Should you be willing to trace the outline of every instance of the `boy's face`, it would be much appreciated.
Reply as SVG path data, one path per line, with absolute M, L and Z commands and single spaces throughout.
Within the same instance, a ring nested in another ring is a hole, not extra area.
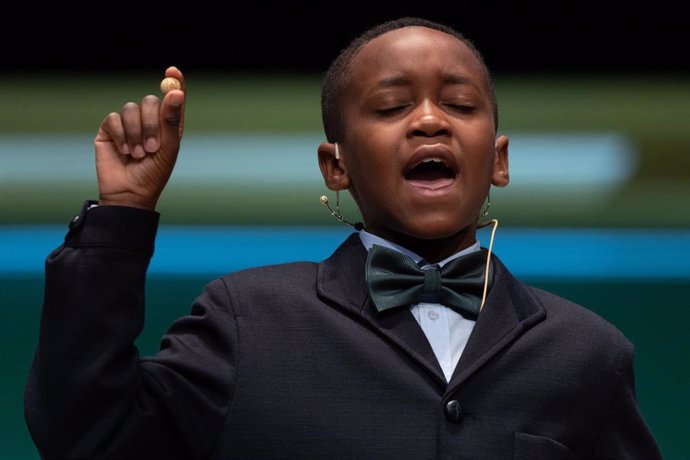
M 322 165 L 326 182 L 331 188 L 348 188 L 358 204 L 367 230 L 380 236 L 409 246 L 410 241 L 452 239 L 457 250 L 474 242 L 475 224 L 491 184 L 505 186 L 508 182 L 506 136 L 496 137 L 490 94 L 482 67 L 470 49 L 455 37 L 437 30 L 421 27 L 407 27 L 383 34 L 364 45 L 350 64 L 351 76 L 342 100 L 345 137 L 338 146 L 342 159 L 331 170 L 337 177 L 329 177 L 329 168 Z M 320 149 L 321 161 L 331 157 L 322 153 L 330 149 Z

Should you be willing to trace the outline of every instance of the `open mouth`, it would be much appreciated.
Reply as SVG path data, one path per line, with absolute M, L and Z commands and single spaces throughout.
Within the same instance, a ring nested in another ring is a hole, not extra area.
M 438 189 L 452 184 L 457 176 L 456 170 L 446 163 L 446 161 L 440 158 L 428 157 L 418 163 L 406 172 L 404 176 L 407 181 L 415 186 L 430 189 Z

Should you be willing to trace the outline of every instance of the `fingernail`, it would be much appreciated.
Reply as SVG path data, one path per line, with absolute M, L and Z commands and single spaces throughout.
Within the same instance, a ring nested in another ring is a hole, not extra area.
M 146 152 L 141 144 L 134 145 L 134 149 L 133 156 L 138 159 L 144 158 L 146 156 Z
M 130 154 L 130 150 L 128 144 L 123 144 L 121 147 L 121 153 L 126 155 Z
M 156 138 L 154 137 L 150 137 L 145 140 L 145 142 L 144 147 L 147 152 L 152 153 L 156 152 L 158 148 L 158 143 Z

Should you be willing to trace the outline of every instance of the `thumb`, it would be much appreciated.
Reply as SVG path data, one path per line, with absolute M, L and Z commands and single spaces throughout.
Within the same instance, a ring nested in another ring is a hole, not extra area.
M 185 93 L 180 90 L 172 90 L 164 96 L 160 112 L 160 147 L 159 152 L 163 155 L 162 161 L 173 163 L 169 167 L 171 168 L 175 162 L 180 146 L 183 133 L 185 100 Z
M 160 115 L 160 126 L 165 130 L 167 125 L 173 127 L 177 127 L 178 132 L 176 137 L 181 138 L 183 134 L 186 93 L 186 84 L 184 76 L 180 70 L 174 66 L 169 66 L 165 72 L 165 78 L 169 77 L 179 82 L 179 88 L 168 91 L 164 91 L 164 95 Z
M 185 94 L 182 90 L 172 90 L 165 95 L 161 105 L 160 116 L 161 142 L 166 143 L 166 141 L 179 143 L 182 137 L 184 128 Z

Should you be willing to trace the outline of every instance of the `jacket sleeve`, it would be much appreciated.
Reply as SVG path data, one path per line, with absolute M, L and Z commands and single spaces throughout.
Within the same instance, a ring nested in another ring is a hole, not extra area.
M 619 378 L 611 398 L 609 407 L 601 423 L 601 431 L 592 458 L 613 459 L 634 459 L 657 460 L 662 458 L 659 448 L 648 426 L 640 413 L 636 397 L 633 366 L 634 350 L 632 344 L 620 334 L 622 345 L 619 355 L 618 364 Z
M 230 312 L 227 293 L 220 281 L 209 284 L 192 307 L 191 313 L 175 322 L 161 342 L 161 350 L 153 357 L 141 359 L 134 343 L 143 326 L 146 272 L 153 250 L 158 221 L 158 213 L 131 208 L 106 206 L 85 210 L 72 223 L 64 242 L 46 259 L 45 288 L 38 344 L 24 394 L 25 416 L 29 430 L 42 458 L 146 458 L 187 459 L 207 456 L 223 423 L 231 395 L 234 370 L 234 318 Z

